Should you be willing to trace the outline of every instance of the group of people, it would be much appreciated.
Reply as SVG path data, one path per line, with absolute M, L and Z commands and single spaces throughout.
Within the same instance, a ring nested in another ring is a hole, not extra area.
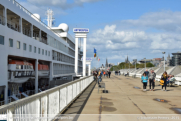
M 120 71 L 115 71 L 115 75 L 120 75 Z
M 143 91 L 146 91 L 147 83 L 149 82 L 150 91 L 154 90 L 152 91 L 154 91 L 155 83 L 156 74 L 153 69 L 152 71 L 151 69 L 150 73 L 147 69 L 143 74 L 141 78 L 141 80 L 143 84 Z M 168 75 L 166 71 L 162 74 L 161 79 L 163 82 L 161 85 L 162 85 L 162 92 L 164 87 L 165 87 L 165 91 L 168 91 L 166 90 L 167 84 L 171 81 L 172 81 L 173 78 L 174 80 L 174 76 L 172 75 Z
M 104 71 L 98 70 L 100 71 L 93 71 L 94 80 L 97 81 L 98 78 L 98 83 L 102 81 L 102 79 L 103 75 L 105 75 L 103 76 L 108 78 L 109 77 L 110 79 L 111 72 L 109 71 Z
M 149 81 L 150 91 L 153 90 L 154 92 L 155 82 L 156 74 L 153 69 L 152 71 L 151 69 L 150 74 L 148 70 L 146 70 L 143 74 L 141 78 L 141 80 L 143 84 L 143 91 L 146 91 L 147 84 Z M 151 88 L 152 86 L 152 90 Z

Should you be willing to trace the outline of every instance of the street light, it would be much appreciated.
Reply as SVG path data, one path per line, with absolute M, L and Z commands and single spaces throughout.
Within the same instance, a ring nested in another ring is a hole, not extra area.
M 146 58 L 144 58 L 145 60 L 145 72 L 146 70 Z
M 162 52 L 163 55 L 164 53 L 164 73 L 165 71 L 165 52 Z
M 135 65 L 135 69 L 136 71 L 136 67 L 137 59 L 132 60 L 134 61 Z

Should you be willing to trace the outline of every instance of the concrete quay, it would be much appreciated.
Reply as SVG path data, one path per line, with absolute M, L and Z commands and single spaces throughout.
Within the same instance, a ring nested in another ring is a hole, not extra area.
M 174 120 L 174 117 L 176 117 L 175 121 L 176 120 L 181 120 L 181 116 L 177 114 L 181 114 L 181 86 L 167 87 L 167 91 L 163 91 L 161 90 L 161 86 L 159 86 L 159 82 L 155 82 L 155 91 L 149 91 L 149 84 L 148 84 L 146 93 L 143 90 L 143 86 L 140 78 L 136 78 L 114 75 L 112 73 L 111 78 L 109 78 L 103 77 L 103 81 L 106 85 L 106 90 L 110 91 L 108 92 L 110 93 L 102 93 L 102 91 L 98 91 L 98 85 L 96 85 L 89 98 L 81 113 L 81 114 L 78 119 L 78 121 L 85 121 L 89 120 L 96 121 L 111 121 L 109 120 L 116 121 L 114 120 L 119 121 L 142 120 L 144 119 L 140 119 L 146 117 L 144 120 L 149 120 L 147 121 L 153 120 L 157 120 L 161 121 L 168 120 Z

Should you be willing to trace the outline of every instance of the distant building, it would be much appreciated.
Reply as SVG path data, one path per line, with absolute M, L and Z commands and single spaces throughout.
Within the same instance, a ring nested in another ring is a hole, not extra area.
M 181 52 L 176 52 L 178 53 L 172 53 L 173 57 L 172 55 L 172 59 L 170 59 L 170 64 L 169 62 L 170 66 L 174 66 L 181 65 Z
M 152 60 L 152 64 L 156 67 L 160 66 L 162 59 L 163 58 L 153 58 Z
M 118 62 L 117 65 L 118 65 L 122 62 Z
M 102 64 L 102 66 L 98 69 L 102 70 L 105 70 L 104 64 Z
M 115 65 L 114 63 L 110 63 L 108 64 L 110 68 Z
M 128 55 L 126 59 L 125 58 L 125 63 L 130 63 L 129 58 L 128 60 Z
M 131 61 L 130 63 L 133 65 L 137 64 L 137 62 L 138 64 L 137 59 L 133 59 L 132 63 Z
M 167 61 L 167 66 L 168 66 L 172 65 L 170 64 L 171 60 L 170 54 L 168 54 L 167 60 L 166 63 Z
M 105 66 L 107 69 L 108 65 L 109 67 L 108 62 L 106 57 L 106 62 Z
M 142 63 L 146 63 L 144 62 L 149 63 L 150 62 L 151 64 L 152 60 L 153 59 L 143 59 L 138 62 Z

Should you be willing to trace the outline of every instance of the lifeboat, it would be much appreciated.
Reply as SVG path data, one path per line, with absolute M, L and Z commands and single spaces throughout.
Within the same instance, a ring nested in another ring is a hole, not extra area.
M 38 76 L 42 77 L 45 76 L 49 76 L 49 69 L 48 65 L 38 64 Z
M 18 83 L 23 83 L 27 81 L 31 78 L 34 73 L 33 64 L 28 62 L 14 60 L 10 60 L 8 63 L 8 78 L 9 82 Z

